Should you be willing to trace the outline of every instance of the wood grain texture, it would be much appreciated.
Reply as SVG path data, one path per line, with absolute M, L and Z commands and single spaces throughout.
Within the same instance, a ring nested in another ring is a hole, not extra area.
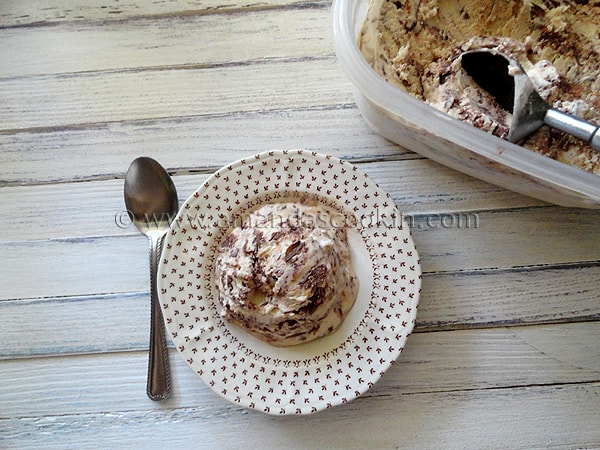
M 600 320 L 600 298 L 598 286 L 600 264 L 589 267 L 571 267 L 559 269 L 536 269 L 528 271 L 494 271 L 486 273 L 465 273 L 425 274 L 415 333 L 444 330 L 455 330 L 529 324 L 563 323 Z M 4 317 L 4 324 L 0 331 L 0 359 L 9 359 L 15 357 L 40 356 L 140 350 L 148 347 L 149 304 L 148 281 L 147 279 L 145 291 L 114 294 L 0 301 L 0 317 Z
M 37 0 L 26 2 L 15 0 L 3 0 L 0 10 L 0 27 L 31 26 L 47 25 L 75 21 L 79 22 L 94 21 L 119 21 L 137 19 L 146 19 L 177 16 L 191 16 L 218 13 L 225 11 L 238 11 L 262 9 L 281 7 L 301 7 L 306 4 L 330 6 L 331 1 L 325 0 L 307 2 L 303 1 L 285 0 L 244 1 L 234 0 L 160 0 L 143 2 L 124 0 L 92 0 L 82 3 L 77 0 Z
M 416 218 L 412 230 L 424 272 L 448 272 L 547 266 L 596 263 L 600 252 L 600 242 L 596 237 L 600 212 L 549 207 L 524 210 L 518 216 L 509 211 L 483 212 L 477 214 L 478 227 L 444 226 L 442 220 L 447 216 L 449 223 L 459 222 L 461 215 L 429 215 Z M 71 296 L 137 291 L 147 289 L 147 248 L 145 236 L 131 234 L 108 237 L 89 237 L 19 242 L 0 242 L 0 248 L 6 267 L 0 274 L 0 283 L 3 287 L 0 300 L 64 295 Z M 114 214 L 105 218 L 114 224 Z M 489 248 L 482 253 L 479 248 Z
M 400 397 L 386 396 L 373 400 L 361 399 L 342 408 L 307 417 L 270 417 L 226 407 L 181 408 L 174 410 L 128 412 L 120 414 L 67 415 L 39 419 L 11 419 L 5 426 L 12 431 L 6 448 L 34 448 L 42 444 L 45 448 L 61 448 L 72 446 L 79 448 L 122 446 L 137 449 L 168 447 L 234 449 L 241 448 L 288 448 L 321 449 L 375 448 L 382 449 L 406 448 L 439 449 L 440 443 L 449 449 L 473 448 L 597 448 L 600 444 L 600 438 L 597 426 L 597 397 L 600 393 L 600 385 L 596 383 L 577 385 L 529 387 L 517 387 L 507 390 L 476 390 L 410 395 Z M 250 436 L 251 443 L 241 440 L 239 436 Z M 132 423 L 137 428 L 137 434 L 131 434 Z M 589 421 L 580 421 L 580 417 L 591 417 Z M 311 431 L 309 440 L 306 429 Z
M 49 27 L 28 27 L 2 30 L 3 45 L 0 51 L 0 78 L 43 76 L 54 74 L 80 74 L 92 72 L 123 71 L 142 72 L 146 69 L 173 68 L 186 69 L 225 65 L 246 64 L 250 61 L 262 61 L 327 56 L 333 55 L 332 39 L 322 32 L 329 27 L 329 18 L 320 7 L 250 10 L 243 14 L 227 14 L 227 8 L 218 14 L 172 16 L 133 21 L 68 23 Z
M 0 118 L 2 129 L 15 132 L 30 128 L 79 127 L 97 123 L 171 117 L 183 118 L 196 116 L 295 108 L 302 108 L 351 103 L 353 99 L 349 84 L 333 57 L 315 60 L 285 61 L 269 64 L 265 71 L 265 63 L 183 70 L 173 69 L 133 72 L 92 73 L 87 75 L 41 76 L 0 80 L 0 96 L 3 102 Z M 302 74 L 301 80 L 289 74 Z M 237 86 L 233 94 L 231 86 Z
M 0 252 L 3 258 L 0 273 L 0 449 L 67 448 L 422 448 L 600 448 L 600 212 L 553 207 L 468 177 L 427 160 L 378 136 L 363 120 L 355 104 L 351 84 L 334 56 L 329 1 L 267 0 L 89 0 L 0 1 Z M 409 222 L 425 271 L 416 327 L 398 361 L 368 393 L 347 405 L 307 417 L 273 417 L 238 408 L 212 392 L 185 364 L 171 345 L 174 396 L 159 404 L 145 398 L 149 325 L 148 243 L 126 219 L 122 195 L 124 173 L 132 159 L 143 154 L 156 158 L 170 170 L 182 202 L 216 170 L 230 162 L 266 150 L 296 148 L 326 153 L 355 163 L 391 195 Z
M 347 405 L 312 416 L 279 418 L 247 411 L 229 404 L 212 392 L 176 359 L 172 358 L 176 383 L 174 397 L 161 404 L 149 402 L 142 394 L 145 353 L 44 359 L 0 364 L 5 381 L 17 377 L 27 380 L 27 391 L 12 390 L 5 397 L 0 436 L 27 445 L 64 445 L 69 442 L 85 445 L 114 443 L 124 445 L 133 442 L 132 425 L 149 440 L 136 441 L 138 445 L 184 445 L 201 440 L 209 448 L 228 448 L 234 438 L 252 429 L 253 443 L 261 447 L 286 445 L 303 448 L 320 448 L 324 445 L 339 448 L 374 446 L 381 448 L 406 445 L 433 448 L 446 438 L 450 448 L 472 447 L 530 447 L 540 443 L 569 446 L 596 443 L 600 436 L 595 420 L 598 416 L 597 402 L 600 386 L 597 381 L 598 367 L 582 366 L 583 358 L 562 361 L 546 354 L 518 333 L 498 331 L 452 333 L 447 341 L 443 333 L 416 335 L 412 337 L 419 356 L 411 354 L 411 347 L 407 348 L 402 363 L 393 366 L 375 390 Z M 574 345 L 574 341 L 598 337 L 598 325 L 594 324 L 586 336 L 585 327 L 565 325 L 549 332 L 560 338 L 560 355 L 578 353 L 584 348 Z M 301 429 L 313 429 L 318 440 L 306 445 Z M 559 385 L 561 380 L 579 380 L 578 384 Z M 32 421 L 32 415 L 46 416 Z
M 348 103 L 348 96 L 332 100 L 342 86 L 348 94 L 349 83 L 333 59 L 331 35 L 323 34 L 329 23 L 322 7 L 277 9 L 237 14 L 159 19 L 149 22 L 138 20 L 116 25 L 91 23 L 88 29 L 78 24 L 47 28 L 7 29 L 2 32 L 6 43 L 0 51 L 0 89 L 4 114 L 0 114 L 1 128 L 14 132 L 27 128 L 42 128 L 54 126 L 80 126 L 91 123 L 150 118 L 181 117 L 241 111 L 283 108 L 281 102 L 293 95 L 298 102 L 295 108 L 327 102 Z M 303 90 L 307 101 L 301 101 L 302 94 L 295 89 Z M 55 48 L 53 52 L 47 53 L 47 47 Z M 176 44 L 178 52 L 171 51 Z M 311 67 L 326 69 L 314 71 Z
M 598 363 L 599 348 L 589 343 L 600 338 L 600 325 L 596 322 L 585 323 L 439 332 L 416 333 L 411 336 L 401 358 L 375 387 L 364 395 L 363 399 L 379 399 L 389 396 L 399 399 L 403 396 L 427 393 L 493 389 L 575 383 L 593 383 L 598 381 L 600 367 Z M 163 403 L 153 403 L 143 396 L 147 351 L 136 351 L 18 359 L 0 361 L 0 372 L 5 383 L 0 418 L 28 417 L 34 414 L 57 416 L 76 414 L 100 413 L 109 409 L 116 413 L 132 410 L 166 410 L 195 407 L 211 415 L 221 409 L 238 410 L 237 406 L 231 405 L 209 389 L 174 350 L 169 351 L 175 384 L 173 396 Z M 109 397 L 100 397 L 104 392 L 113 392 Z M 17 380 L 28 380 L 19 384 Z
M 367 127 L 355 106 L 334 107 L 254 112 L 184 118 L 98 124 L 72 129 L 21 132 L 12 134 L 0 134 L 0 146 L 11 151 L 0 152 L 0 162 L 3 168 L 0 184 L 26 184 L 76 181 L 122 177 L 132 159 L 140 155 L 147 155 L 158 159 L 173 173 L 185 174 L 190 171 L 209 173 L 235 160 L 267 150 L 300 148 L 329 154 L 356 162 L 387 159 L 412 159 L 420 157 L 379 137 Z
M 123 178 L 116 180 L 97 181 L 86 183 L 72 182 L 18 186 L 6 186 L 0 189 L 0 197 L 3 204 L 3 213 L 0 217 L 0 229 L 5 230 L 0 242 L 48 240 L 133 235 L 139 234 L 127 217 L 123 197 Z M 477 226 L 475 214 L 482 210 L 497 210 L 518 205 L 523 208 L 542 205 L 533 200 L 464 176 L 427 160 L 410 160 L 385 163 L 362 163 L 357 165 L 384 189 L 392 194 L 398 207 L 413 227 L 440 226 L 468 226 L 467 218 L 472 220 L 471 226 Z M 211 176 L 205 173 L 173 177 L 181 204 Z M 93 208 L 83 208 L 91 199 L 96 199 Z M 129 159 L 121 169 L 119 176 L 123 177 L 128 165 Z M 429 216 L 429 222 L 420 216 Z

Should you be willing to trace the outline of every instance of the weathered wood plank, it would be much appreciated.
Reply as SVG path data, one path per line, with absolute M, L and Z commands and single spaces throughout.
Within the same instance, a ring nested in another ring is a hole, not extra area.
M 349 104 L 354 102 L 350 84 L 334 57 L 295 61 L 261 62 L 239 66 L 205 68 L 93 73 L 86 74 L 0 79 L 0 97 L 4 106 L 0 111 L 0 132 L 19 132 L 29 128 L 59 128 L 119 121 L 176 117 L 180 118 L 238 112 L 292 109 Z
M 120 21 L 129 19 L 150 18 L 176 16 L 191 16 L 239 10 L 245 11 L 266 8 L 303 6 L 307 1 L 281 0 L 248 1 L 240 0 L 165 0 L 143 2 L 126 0 L 91 0 L 83 3 L 77 0 L 38 0 L 25 2 L 18 0 L 3 0 L 0 6 L 0 27 L 45 25 L 75 21 L 79 22 L 88 21 Z M 311 6 L 317 4 L 328 6 L 332 1 L 310 1 Z
M 424 272 L 447 272 L 532 266 L 546 266 L 597 262 L 600 258 L 600 242 L 597 238 L 600 225 L 600 211 L 592 211 L 554 207 L 537 207 L 520 211 L 516 214 L 509 210 L 469 213 L 465 220 L 461 213 L 429 214 L 414 217 L 412 230 Z M 87 237 L 46 241 L 0 242 L 0 252 L 3 256 L 4 270 L 0 271 L 0 299 L 9 299 L 81 295 L 139 291 L 147 290 L 147 246 L 144 236 L 130 234 L 110 237 Z M 114 213 L 104 219 L 114 225 Z
M 13 134 L 0 134 L 0 165 L 2 169 L 0 184 L 22 184 L 75 181 L 121 177 L 133 158 L 142 155 L 151 156 L 159 160 L 171 171 L 185 172 L 191 170 L 209 173 L 233 161 L 265 150 L 302 148 L 358 161 L 391 158 L 417 158 L 415 154 L 401 148 L 378 136 L 370 130 L 355 107 L 320 108 L 195 117 L 188 118 L 111 123 L 77 129 L 56 130 L 45 132 L 25 132 Z
M 433 392 L 501 388 L 520 386 L 597 382 L 600 375 L 600 348 L 593 343 L 600 339 L 600 322 L 422 333 L 415 333 L 409 339 L 405 350 L 396 364 L 390 368 L 384 377 L 364 398 L 377 399 L 390 396 L 398 399 L 407 394 L 420 394 Z M 158 405 L 145 398 L 145 381 L 148 351 L 113 352 L 115 353 L 16 359 L 0 361 L 4 392 L 0 418 L 93 413 L 139 410 L 169 410 L 194 407 L 211 414 L 237 408 L 210 391 L 174 350 L 170 350 L 170 360 L 173 367 L 174 392 L 172 397 Z M 101 397 L 105 392 L 111 392 L 110 396 Z
M 138 72 L 148 68 L 188 68 L 219 65 L 246 64 L 251 61 L 286 58 L 294 59 L 333 56 L 329 9 L 320 7 L 294 9 L 266 9 L 244 13 L 167 17 L 150 20 L 137 20 L 113 22 L 70 23 L 57 26 L 0 29 L 0 38 L 4 44 L 0 48 L 0 78 L 107 71 L 134 70 Z
M 4 268 L 0 272 L 1 300 L 13 298 L 27 298 L 87 295 L 91 293 L 100 294 L 124 292 L 123 287 L 127 286 L 126 291 L 142 291 L 148 289 L 148 248 L 147 239 L 140 235 L 115 238 L 80 238 L 64 240 L 0 243 L 0 247 L 4 260 Z
M 150 301 L 149 292 L 141 293 L 105 295 L 82 297 L 9 301 L 0 301 L 0 316 L 4 318 L 5 324 L 0 331 L 0 359 L 41 355 L 58 355 L 139 350 L 148 348 L 150 324 Z
M 481 326 L 589 320 L 599 320 L 600 313 L 600 264 L 591 266 L 558 268 L 537 268 L 530 270 L 484 271 L 425 274 L 418 316 L 417 329 L 450 329 L 462 326 L 474 327 Z
M 412 448 L 439 450 L 441 444 L 447 449 L 484 448 L 599 448 L 600 436 L 597 398 L 600 394 L 600 382 L 581 385 L 523 387 L 495 390 L 477 390 L 396 396 L 364 399 L 313 416 L 295 417 L 276 417 L 227 408 L 216 409 L 202 407 L 173 410 L 143 411 L 2 420 L 0 426 L 5 430 L 3 445 L 5 449 L 70 448 L 87 449 L 116 447 L 129 449 L 170 448 L 240 449 L 255 448 L 287 448 L 322 449 L 375 448 L 379 449 Z
M 460 215 L 424 215 L 414 222 L 412 229 L 416 245 L 422 260 L 424 272 L 432 272 L 535 266 L 539 266 L 586 261 L 598 261 L 600 254 L 600 241 L 597 236 L 600 231 L 599 212 L 589 212 L 585 210 L 554 207 L 523 209 L 516 214 L 508 210 L 475 213 L 464 218 Z
M 380 448 L 397 445 L 424 448 L 439 448 L 440 441 L 459 447 L 527 447 L 540 445 L 540 436 L 554 445 L 580 445 L 600 442 L 598 399 L 600 392 L 597 345 L 590 356 L 583 355 L 591 348 L 583 343 L 599 339 L 599 323 L 487 330 L 414 334 L 398 362 L 370 392 L 350 404 L 314 416 L 278 418 L 247 411 L 229 404 L 211 391 L 172 353 L 175 387 L 173 398 L 159 404 L 144 398 L 146 352 L 18 360 L 0 363 L 4 389 L 0 423 L 0 437 L 5 445 L 83 446 L 113 443 L 123 444 L 179 446 L 195 442 L 210 443 L 209 448 L 226 447 L 242 434 L 258 446 L 294 447 L 304 442 L 306 428 L 313 430 L 315 448 L 347 448 L 350 444 Z M 555 353 L 547 355 L 547 348 L 537 345 L 550 337 L 555 340 L 551 345 Z M 152 436 L 151 441 L 140 441 L 139 436 Z M 381 416 L 390 418 L 384 425 Z M 217 415 L 228 420 L 214 420 Z
M 524 271 L 526 272 L 500 271 L 468 273 L 425 274 L 415 332 L 420 333 L 425 331 L 526 324 L 535 324 L 589 320 L 600 320 L 600 266 Z M 141 350 L 148 347 L 150 295 L 146 292 L 65 298 L 0 301 L 0 315 L 3 319 L 3 325 L 0 329 L 0 360 L 35 355 L 50 355 Z M 547 342 L 557 342 L 552 338 Z
M 47 184 L 28 186 L 12 186 L 0 188 L 0 199 L 3 213 L 0 217 L 0 229 L 5 230 L 0 241 L 20 241 L 130 235 L 138 233 L 127 217 L 123 197 L 123 179 L 80 183 Z M 380 186 L 391 194 L 401 210 L 413 224 L 418 226 L 416 216 L 430 213 L 441 225 L 442 215 L 463 214 L 466 220 L 469 211 L 499 209 L 516 206 L 525 207 L 540 204 L 538 202 L 457 173 L 427 160 L 407 160 L 382 163 L 363 163 L 358 166 L 373 178 Z M 174 177 L 181 203 L 189 196 L 208 178 L 207 173 Z M 123 177 L 129 162 L 120 167 L 113 163 L 115 172 L 120 169 L 119 177 Z M 84 208 L 90 201 L 94 201 L 94 208 Z

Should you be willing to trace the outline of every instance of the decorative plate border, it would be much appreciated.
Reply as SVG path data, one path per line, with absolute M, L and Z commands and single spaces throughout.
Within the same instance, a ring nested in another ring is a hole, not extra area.
M 407 224 L 390 196 L 354 165 L 331 156 L 301 150 L 265 152 L 233 163 L 217 171 L 183 204 L 165 239 L 158 275 L 159 296 L 168 331 L 178 351 L 187 363 L 215 392 L 236 404 L 271 414 L 308 414 L 351 401 L 369 389 L 399 356 L 415 322 L 421 282 L 420 262 Z M 352 226 L 349 232 L 351 251 L 361 285 L 358 299 L 349 316 L 334 335 L 298 346 L 278 348 L 259 341 L 222 318 L 214 290 L 213 267 L 219 246 L 232 227 L 239 224 L 247 214 L 264 204 L 291 200 L 320 202 L 344 215 Z

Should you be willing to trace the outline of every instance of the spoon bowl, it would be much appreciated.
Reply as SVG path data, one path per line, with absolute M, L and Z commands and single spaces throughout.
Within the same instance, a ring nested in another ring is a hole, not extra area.
M 164 321 L 158 300 L 156 277 L 163 239 L 178 210 L 178 202 L 177 191 L 171 178 L 164 168 L 154 159 L 147 157 L 139 157 L 132 162 L 127 172 L 124 185 L 124 199 L 128 214 L 135 226 L 149 238 L 150 252 L 151 312 L 150 344 L 147 387 L 147 396 L 153 400 L 162 400 L 170 396 L 171 386 L 171 381 L 164 325 Z

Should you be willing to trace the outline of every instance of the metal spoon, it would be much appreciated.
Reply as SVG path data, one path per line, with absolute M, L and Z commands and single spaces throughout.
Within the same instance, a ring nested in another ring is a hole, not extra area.
M 178 211 L 178 199 L 176 190 L 171 178 L 162 166 L 152 158 L 146 157 L 139 157 L 132 162 L 127 172 L 124 185 L 124 198 L 129 216 L 137 228 L 143 233 L 149 237 L 150 251 L 151 309 L 150 345 L 147 386 L 147 394 L 149 398 L 156 401 L 165 399 L 170 395 L 171 387 L 171 380 L 163 317 L 158 299 L 156 282 L 158 264 L 162 247 L 162 241 L 169 227 L 170 223 Z
M 466 52 L 461 55 L 461 62 L 462 66 L 475 82 L 494 97 L 500 106 L 513 114 L 508 137 L 510 142 L 519 142 L 532 133 L 544 124 L 572 135 L 587 142 L 596 151 L 600 151 L 600 138 L 599 127 L 550 107 L 539 95 L 525 71 L 517 61 L 491 49 L 480 49 Z

